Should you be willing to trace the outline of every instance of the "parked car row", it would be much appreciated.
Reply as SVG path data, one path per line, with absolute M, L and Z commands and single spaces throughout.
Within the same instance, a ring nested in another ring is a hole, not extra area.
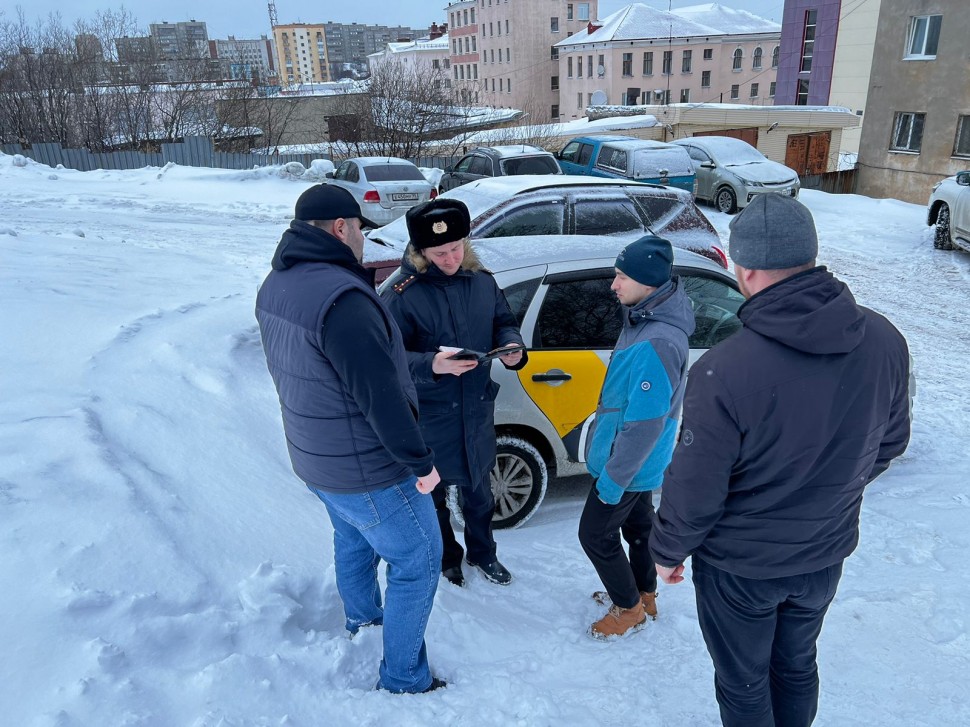
M 666 143 L 618 135 L 576 137 L 571 140 L 555 155 L 537 146 L 526 144 L 481 147 L 471 150 L 441 174 L 437 186 L 432 184 L 412 162 L 394 157 L 359 157 L 348 159 L 327 175 L 331 183 L 342 187 L 354 194 L 366 218 L 381 227 L 403 216 L 410 207 L 477 180 L 506 177 L 544 175 L 556 176 L 571 175 L 617 179 L 644 184 L 654 184 L 686 190 L 698 198 L 709 202 L 722 212 L 732 214 L 747 205 L 756 194 L 779 193 L 797 196 L 800 186 L 798 175 L 790 168 L 767 159 L 755 148 L 740 139 L 713 136 L 688 138 Z

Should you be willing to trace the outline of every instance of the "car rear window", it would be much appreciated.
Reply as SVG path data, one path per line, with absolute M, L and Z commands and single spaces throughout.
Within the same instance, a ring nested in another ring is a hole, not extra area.
M 553 174 L 557 174 L 560 170 L 555 159 L 548 156 L 535 156 L 531 157 L 513 158 L 501 160 L 502 169 L 505 175 Z
M 392 181 L 415 181 L 419 180 L 424 181 L 424 177 L 416 166 L 401 164 L 389 164 L 383 165 L 369 166 L 365 167 L 365 174 L 369 182 Z

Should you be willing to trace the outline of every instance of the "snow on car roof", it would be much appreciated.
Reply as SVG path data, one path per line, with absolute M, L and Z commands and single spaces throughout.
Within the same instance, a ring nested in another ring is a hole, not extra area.
M 378 156 L 366 156 L 362 157 L 356 157 L 347 159 L 363 166 L 372 166 L 384 164 L 400 164 L 413 166 L 413 163 L 408 160 L 396 157 Z
M 674 140 L 674 144 L 690 144 L 706 151 L 717 158 L 722 163 L 733 163 L 765 160 L 764 155 L 753 146 L 742 140 L 729 137 L 717 136 L 704 136 Z
M 501 145 L 484 147 L 482 148 L 493 150 L 499 157 L 519 156 L 526 154 L 539 154 L 546 155 L 551 153 L 537 146 L 528 144 L 516 144 L 514 145 Z

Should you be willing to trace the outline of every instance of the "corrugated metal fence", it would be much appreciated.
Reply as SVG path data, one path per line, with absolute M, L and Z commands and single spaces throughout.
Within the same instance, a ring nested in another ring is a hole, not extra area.
M 100 153 L 93 153 L 85 149 L 62 148 L 59 143 L 33 143 L 26 149 L 19 144 L 0 144 L 0 151 L 10 155 L 19 154 L 52 167 L 62 165 L 67 168 L 85 171 L 100 169 L 137 169 L 149 166 L 161 167 L 170 162 L 185 166 L 244 170 L 258 166 L 281 165 L 295 160 L 308 169 L 313 159 L 330 159 L 327 154 L 276 154 L 230 153 L 216 151 L 208 137 L 186 137 L 183 142 L 161 143 L 161 152 L 151 153 L 132 151 L 119 151 Z M 445 169 L 454 164 L 460 157 L 453 156 L 424 156 L 410 160 L 418 166 Z
M 135 169 L 150 166 L 163 166 L 170 162 L 186 166 L 244 170 L 259 166 L 276 165 L 296 161 L 308 168 L 313 159 L 328 158 L 321 154 L 280 154 L 272 155 L 220 152 L 215 150 L 210 139 L 206 137 L 186 137 L 183 142 L 161 143 L 161 152 L 149 153 L 134 151 L 119 151 L 100 153 L 93 153 L 85 149 L 62 148 L 59 143 L 35 143 L 25 150 L 20 144 L 0 144 L 0 150 L 7 154 L 20 154 L 41 163 L 54 167 L 60 164 L 67 168 L 88 171 L 99 169 Z

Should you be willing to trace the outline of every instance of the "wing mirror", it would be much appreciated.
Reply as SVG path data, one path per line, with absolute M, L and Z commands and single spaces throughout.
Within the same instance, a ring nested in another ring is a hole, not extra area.
M 966 171 L 956 174 L 956 183 L 961 186 L 970 186 L 970 171 Z

